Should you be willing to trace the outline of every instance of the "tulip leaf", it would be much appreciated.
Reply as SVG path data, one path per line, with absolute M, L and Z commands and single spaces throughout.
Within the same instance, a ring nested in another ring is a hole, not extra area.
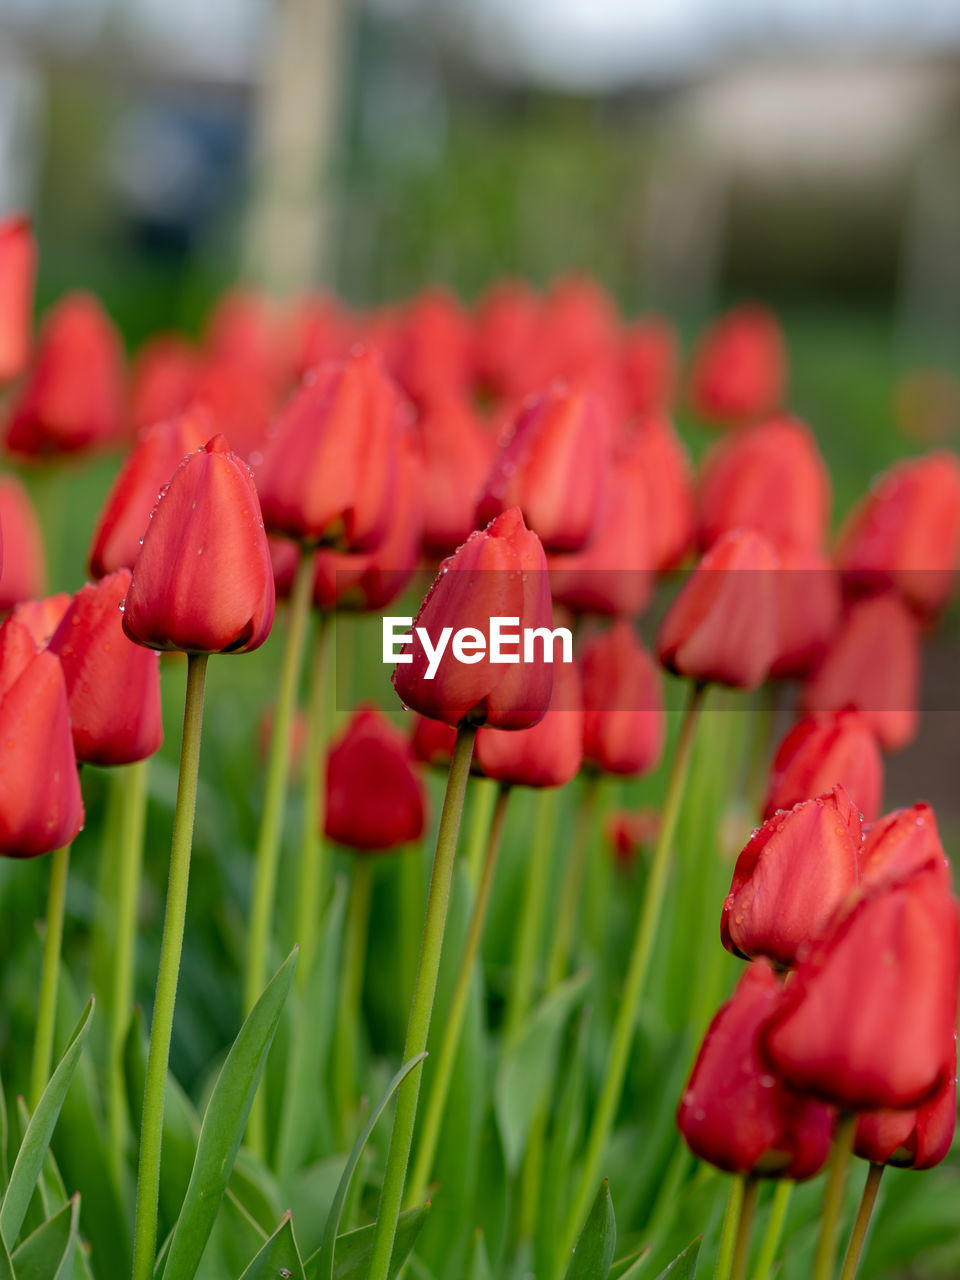
M 509 1174 L 515 1174 L 518 1170 L 536 1112 L 549 1096 L 555 1075 L 562 1031 L 568 1017 L 584 994 L 588 976 L 584 969 L 563 982 L 538 1004 L 513 1043 L 504 1049 L 494 1085 L 495 1109 L 503 1143 L 505 1163 Z
M 581 1116 L 586 1090 L 587 1037 L 591 1013 L 591 1006 L 583 1006 L 580 1011 L 563 1052 L 564 1071 L 562 1082 L 551 1117 L 551 1134 L 545 1162 L 542 1190 L 537 1218 L 538 1228 L 533 1241 L 535 1272 L 546 1275 L 555 1240 L 561 1239 L 569 1198 L 569 1182 L 581 1129 Z
M 269 1238 L 241 1275 L 240 1280 L 274 1280 L 281 1275 L 286 1280 L 305 1280 L 304 1266 L 295 1240 L 290 1214 L 286 1213 L 277 1229 Z
M 366 1280 L 372 1256 L 376 1224 L 374 1223 L 338 1236 L 336 1240 L 336 1258 L 333 1274 L 334 1280 Z M 391 1262 L 390 1280 L 397 1276 L 407 1259 L 426 1220 L 431 1205 L 427 1201 L 424 1205 L 405 1211 L 399 1218 Z M 322 1280 L 320 1269 L 320 1250 L 307 1261 L 305 1268 L 307 1280 Z
M 295 948 L 268 985 L 244 1023 L 224 1062 L 206 1110 L 197 1146 L 197 1152 L 182 1208 L 171 1238 L 163 1272 L 166 1280 L 193 1280 L 212 1230 L 234 1163 L 264 1066 L 295 971 L 297 952 Z
M 481 1228 L 475 1230 L 466 1273 L 466 1280 L 492 1280 L 492 1273 L 486 1250 L 484 1234 Z
M 427 1053 L 422 1053 L 406 1063 L 397 1071 L 380 1100 L 372 1110 L 362 1131 L 351 1150 L 327 1218 L 324 1234 L 317 1256 L 318 1260 L 316 1273 L 319 1280 L 331 1280 L 334 1275 L 335 1250 L 341 1218 L 354 1173 L 375 1126 L 396 1090 L 408 1074 L 425 1059 Z
M 9 1252 L 5 1243 L 0 1238 L 0 1280 L 17 1280 L 14 1273 L 13 1264 Z
M 69 1203 L 23 1241 L 11 1257 L 17 1280 L 72 1280 L 75 1256 L 78 1240 L 80 1196 L 76 1194 Z
M 648 1244 L 643 1244 L 632 1253 L 616 1261 L 609 1272 L 609 1280 L 635 1280 L 650 1257 L 652 1247 Z
M 565 1274 L 567 1280 L 606 1280 L 610 1270 L 616 1245 L 616 1224 L 608 1180 L 604 1179 L 574 1250 L 573 1256 Z
M 11 1173 L 9 1184 L 0 1209 L 0 1236 L 9 1249 L 18 1236 L 32 1196 L 42 1172 L 44 1161 L 64 1100 L 80 1058 L 89 1029 L 95 1003 L 92 996 L 84 1009 L 65 1051 L 44 1092 L 28 1125 Z
M 5 1190 L 8 1180 L 8 1161 L 7 1156 L 9 1131 L 8 1124 L 8 1116 L 5 1092 L 0 1078 L 0 1195 Z
M 702 1237 L 698 1235 L 660 1274 L 656 1280 L 693 1280 L 696 1275 L 700 1250 L 702 1242 Z M 632 1273 L 635 1269 L 631 1267 L 631 1272 L 625 1273 L 621 1280 L 633 1280 Z

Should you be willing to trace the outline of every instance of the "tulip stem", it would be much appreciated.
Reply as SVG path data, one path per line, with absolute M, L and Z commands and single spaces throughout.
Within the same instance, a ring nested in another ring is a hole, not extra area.
M 475 726 L 463 723 L 458 730 L 439 826 L 428 898 L 416 984 L 410 1012 L 403 1057 L 405 1063 L 425 1052 L 433 1007 L 465 791 L 476 734 Z M 410 1072 L 397 1090 L 397 1102 L 378 1211 L 368 1280 L 388 1280 L 414 1129 L 422 1070 L 421 1065 Z
M 357 1100 L 357 1054 L 363 982 L 369 926 L 374 866 L 371 855 L 360 855 L 355 858 L 343 947 L 343 955 L 338 992 L 333 1079 L 336 1126 L 343 1148 L 348 1150 L 354 1136 L 351 1131 Z
M 151 1280 L 154 1268 L 158 1215 L 161 1146 L 167 1073 L 185 923 L 192 843 L 196 805 L 207 654 L 189 654 L 186 691 L 168 885 L 158 973 L 146 1072 L 137 1186 L 133 1270 L 133 1280 Z
M 429 1094 L 417 1153 L 409 1183 L 407 1206 L 412 1207 L 421 1201 L 426 1191 L 433 1165 L 452 1078 L 475 967 L 481 944 L 494 876 L 502 838 L 511 787 L 504 784 L 499 787 L 490 819 L 482 868 L 463 952 L 445 1025 L 431 1088 Z
M 69 845 L 52 853 L 41 983 L 31 1077 L 31 1109 L 35 1110 L 48 1081 L 53 1053 L 60 963 L 70 852 Z
M 557 1258 L 569 1257 L 593 1198 L 598 1180 L 598 1174 L 621 1095 L 641 999 L 665 896 L 673 843 L 687 779 L 706 686 L 694 682 L 680 728 L 667 782 L 659 833 L 653 854 L 640 917 L 615 1022 L 608 1068 L 592 1120 L 586 1152 L 572 1209 Z
M 753 1273 L 753 1280 L 768 1280 L 779 1246 L 793 1190 L 794 1184 L 791 1180 L 783 1179 L 778 1182 L 771 1206 L 767 1226 Z
M 464 859 L 470 884 L 475 890 L 480 878 L 491 821 L 497 797 L 497 785 L 488 779 L 476 777 L 472 781 L 469 794 L 470 804 L 469 825 L 466 837 Z
M 530 1008 L 536 983 L 549 881 L 549 875 L 556 825 L 558 788 L 544 788 L 538 792 L 532 841 L 521 913 L 516 930 L 511 984 L 504 1024 L 504 1044 L 512 1043 Z
M 148 760 L 128 764 L 122 771 L 120 816 L 117 830 L 116 867 L 116 942 L 112 971 L 113 980 L 110 1013 L 110 1068 L 112 1084 L 110 1090 L 108 1119 L 111 1156 L 116 1177 L 120 1186 L 125 1157 L 127 1122 L 123 1068 L 123 1051 L 134 999 L 137 927 L 139 908 L 147 796 Z
M 745 1181 L 738 1219 L 737 1230 L 730 1272 L 730 1280 L 743 1280 L 748 1262 L 750 1237 L 759 1185 L 756 1177 L 748 1176 Z
M 320 919 L 324 905 L 327 855 L 323 831 L 325 803 L 324 757 L 334 698 L 330 686 L 330 648 L 333 626 L 331 619 L 321 614 L 315 631 L 307 712 L 304 782 L 295 939 L 301 950 L 296 981 L 301 988 L 305 987 L 312 972 L 319 939 Z
M 842 1269 L 840 1280 L 854 1280 L 858 1269 L 872 1213 L 875 1205 L 884 1168 L 882 1164 L 870 1163 L 860 1203 Z
M 545 985 L 548 992 L 557 986 L 565 976 L 572 948 L 581 902 L 583 879 L 592 840 L 592 832 L 597 803 L 600 777 L 599 773 L 591 773 L 586 778 L 580 800 L 575 828 L 565 869 L 559 904 L 546 965 Z
M 844 1194 L 857 1120 L 856 1114 L 842 1113 L 838 1122 L 835 1133 L 832 1154 L 824 1196 L 819 1235 L 815 1254 L 811 1280 L 831 1280 L 834 1272 L 837 1233 L 844 1200 Z
M 730 1280 L 732 1265 L 745 1189 L 745 1177 L 737 1176 L 732 1179 L 723 1220 L 714 1275 L 714 1280 Z

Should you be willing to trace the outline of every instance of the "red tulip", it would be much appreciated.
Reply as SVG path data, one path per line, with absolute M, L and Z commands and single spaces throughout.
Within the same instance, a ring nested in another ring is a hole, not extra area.
M 913 1108 L 925 1102 L 942 1086 L 956 1022 L 958 969 L 957 908 L 938 871 L 925 869 L 905 879 L 867 887 L 836 914 L 829 929 L 806 950 L 763 1032 L 764 1050 L 772 1068 L 788 1087 L 823 1099 L 849 1110 Z
M 421 293 L 402 311 L 390 368 L 407 394 L 418 405 L 443 394 L 464 394 L 469 386 L 472 358 L 472 337 L 469 317 L 458 300 L 444 289 L 434 288 Z
M 846 521 L 838 539 L 837 558 L 845 580 L 855 591 L 896 589 L 907 604 L 925 616 L 937 613 L 948 603 L 953 591 L 960 548 L 960 463 L 953 453 L 935 452 L 920 458 L 900 462 L 879 477 Z
M 762 960 L 753 962 L 740 979 L 731 998 L 719 1009 L 706 1033 L 678 1110 L 677 1123 L 681 1134 L 695 1156 L 729 1172 L 800 1180 L 812 1177 L 822 1168 L 829 1154 L 833 1127 L 831 1110 L 789 1091 L 770 1075 L 759 1053 L 759 1033 L 781 996 L 781 987 L 771 966 Z
M 663 748 L 665 729 L 661 676 L 651 656 L 640 642 L 630 624 L 624 619 L 586 643 L 579 654 L 584 700 L 584 758 L 605 772 L 629 776 L 650 772 L 659 762 Z
M 865 830 L 865 838 L 860 852 L 861 878 L 868 883 L 897 880 L 921 870 L 939 871 L 946 892 L 951 888 L 950 867 L 941 843 L 934 811 L 926 804 L 921 803 L 908 808 L 897 810 L 871 823 Z
M 201 367 L 201 356 L 186 339 L 175 333 L 161 333 L 150 339 L 139 349 L 132 363 L 129 389 L 130 417 L 134 430 L 138 431 L 178 416 L 187 408 L 193 398 Z
M 643 847 L 648 845 L 657 839 L 661 826 L 661 814 L 654 810 L 622 811 L 613 813 L 606 824 L 605 832 L 616 861 L 620 867 L 626 869 L 632 864 Z
M 832 565 L 819 551 L 788 545 L 776 548 L 781 568 L 777 576 L 780 635 L 777 658 L 771 668 L 771 676 L 779 679 L 804 677 L 821 660 L 841 621 L 842 602 L 839 578 Z
M 115 439 L 120 430 L 123 408 L 123 367 L 120 341 L 112 324 L 97 299 L 81 292 L 64 297 L 47 315 L 39 334 L 32 367 L 13 407 L 7 434 L 7 446 L 12 453 L 31 456 L 77 451 Z
M 524 729 L 539 722 L 549 706 L 553 682 L 553 663 L 543 659 L 549 640 L 534 643 L 532 660 L 512 664 L 491 662 L 491 617 L 518 619 L 508 634 L 539 628 L 551 631 L 552 615 L 545 556 L 538 537 L 525 527 L 521 513 L 515 507 L 495 519 L 485 530 L 474 532 L 457 552 L 444 562 L 415 619 L 412 649 L 396 667 L 392 682 L 402 702 L 422 714 L 455 726 L 466 720 L 497 728 Z M 462 650 L 467 661 L 459 661 L 449 644 L 437 662 L 434 678 L 427 678 L 431 663 L 418 632 L 422 628 L 436 651 L 445 628 L 449 634 L 472 628 L 486 644 L 483 652 Z M 512 656 L 517 651 L 506 645 L 503 651 Z
M 190 403 L 208 410 L 216 430 L 229 435 L 236 454 L 252 465 L 257 465 L 266 447 L 271 420 L 277 407 L 277 384 L 261 365 L 222 357 L 204 360 L 198 372 Z
M 506 784 L 539 788 L 564 786 L 576 776 L 583 758 L 583 714 L 581 684 L 576 666 L 572 663 L 559 665 L 555 673 L 550 708 L 539 724 L 527 729 L 512 732 L 491 728 L 482 728 L 476 737 L 475 760 L 485 776 Z
M 36 248 L 29 219 L 15 215 L 0 219 L 0 385 L 17 378 L 27 367 L 30 351 L 34 286 L 36 270 Z
M 463 542 L 474 529 L 474 515 L 483 485 L 493 460 L 494 447 L 492 437 L 481 425 L 466 397 L 448 394 L 425 401 L 416 424 L 424 452 L 425 471 L 423 491 L 424 519 L 424 547 L 431 552 L 448 554 Z
M 41 649 L 47 647 L 71 603 L 71 596 L 67 593 L 58 593 L 53 595 L 25 601 L 16 604 L 11 612 L 11 616 L 29 631 L 37 647 Z
M 45 559 L 41 529 L 28 492 L 18 478 L 10 474 L 0 474 L 0 522 L 3 544 L 2 570 L 0 574 L 0 612 L 8 610 L 16 603 L 43 595 L 45 581 Z
M 930 1100 L 914 1110 L 866 1112 L 860 1115 L 855 1132 L 854 1149 L 857 1155 L 873 1163 L 912 1168 L 917 1171 L 934 1167 L 944 1159 L 951 1146 L 956 1124 L 957 1106 L 957 1059 L 955 1042 L 943 1083 Z
M 852 707 L 864 713 L 884 750 L 893 751 L 906 747 L 917 733 L 920 655 L 918 626 L 912 615 L 894 594 L 861 600 L 851 606 L 830 646 L 803 688 L 801 699 L 803 709 L 810 714 Z
M 242 652 L 258 648 L 268 636 L 273 621 L 275 597 L 272 568 L 256 491 L 250 471 L 219 434 L 180 464 L 157 505 L 136 562 L 124 609 L 123 629 L 130 638 L 149 648 L 185 650 L 189 653 Z
M 343 362 L 332 363 L 309 375 L 277 418 L 256 475 L 267 528 L 308 544 L 336 544 L 346 550 L 366 550 L 376 546 L 387 532 L 395 495 L 399 405 L 396 388 L 384 373 L 377 356 L 359 349 Z
M 761 535 L 748 530 L 724 534 L 706 553 L 671 606 L 661 626 L 657 640 L 657 656 L 667 669 L 698 682 L 716 682 L 748 690 L 762 683 L 779 649 L 777 558 L 769 542 Z
M 765 956 L 781 968 L 794 965 L 801 945 L 819 934 L 839 904 L 859 881 L 859 858 L 862 834 L 859 814 L 841 785 L 814 799 L 802 801 L 788 811 L 773 815 L 756 831 L 737 859 L 730 891 L 724 903 L 721 920 L 721 941 L 726 949 L 745 958 Z
M 257 369 L 277 391 L 285 373 L 284 335 L 277 310 L 268 298 L 249 289 L 233 289 L 220 297 L 207 320 L 204 337 L 205 348 L 214 361 Z
M 418 839 L 424 830 L 425 800 L 422 783 L 414 768 L 412 753 L 405 737 L 374 708 L 361 708 L 353 716 L 345 731 L 332 746 L 326 765 L 325 835 L 338 843 L 363 851 L 387 850 Z
M 506 280 L 494 285 L 481 299 L 474 316 L 474 362 L 481 384 L 497 395 L 510 399 L 524 395 L 530 390 L 527 356 L 533 345 L 542 319 L 543 302 L 525 282 Z
M 512 506 L 519 507 L 531 529 L 540 537 L 546 551 L 569 552 L 583 549 L 595 533 L 605 494 L 610 461 L 609 424 L 601 403 L 591 393 L 573 390 L 559 383 L 527 403 L 504 436 L 477 508 L 477 520 L 483 524 Z
M 442 722 L 415 714 L 413 729 L 410 740 L 411 748 L 416 759 L 427 765 L 442 769 L 444 773 L 448 772 L 456 741 L 456 729 Z
M 355 321 L 348 314 L 339 300 L 329 295 L 320 293 L 306 296 L 295 303 L 288 318 L 286 336 L 290 369 L 295 380 L 299 381 L 313 368 L 329 361 L 344 359 L 354 341 Z
M 0 856 L 33 857 L 68 845 L 82 828 L 83 807 L 70 727 L 66 688 L 60 663 L 52 653 L 38 650 L 27 629 L 11 618 L 0 627 L 0 740 L 6 748 L 0 755 Z
M 766 308 L 756 304 L 745 304 L 732 309 L 718 319 L 700 339 L 692 367 L 690 394 L 694 410 L 707 421 L 723 424 L 734 424 L 761 417 L 782 408 L 786 391 L 787 357 L 784 339 L 777 318 Z
M 141 545 L 159 496 L 183 459 L 203 446 L 214 433 L 212 419 L 206 410 L 195 407 L 169 420 L 158 423 L 141 433 L 116 477 L 101 511 L 89 551 L 89 570 L 94 577 L 102 577 L 121 568 L 132 568 L 140 552 Z
M 841 711 L 812 716 L 799 722 L 783 738 L 774 757 L 763 812 L 764 819 L 772 817 L 777 811 L 790 809 L 799 802 L 821 794 L 840 783 L 867 822 L 872 822 L 880 811 L 883 787 L 883 764 L 876 738 L 867 720 L 855 711 Z
M 620 437 L 620 451 L 629 451 L 646 478 L 646 504 L 651 558 L 655 567 L 662 571 L 677 567 L 694 547 L 696 532 L 695 487 L 690 463 L 683 445 L 667 419 L 659 415 L 648 415 L 634 422 Z
M 292 592 L 300 553 L 297 544 L 286 538 L 270 535 L 268 541 L 275 586 L 276 599 L 287 599 Z
M 621 375 L 623 381 L 626 410 L 631 413 L 648 414 L 665 412 L 673 402 L 678 372 L 678 345 L 676 331 L 669 322 L 659 316 L 648 316 L 636 321 L 622 336 L 620 351 Z

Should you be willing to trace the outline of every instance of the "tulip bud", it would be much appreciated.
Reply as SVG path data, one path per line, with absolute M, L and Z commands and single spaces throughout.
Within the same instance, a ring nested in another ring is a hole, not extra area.
M 759 1053 L 759 1031 L 781 997 L 781 987 L 771 966 L 761 959 L 751 964 L 739 981 L 730 999 L 718 1011 L 706 1032 L 678 1110 L 677 1125 L 692 1154 L 728 1172 L 800 1180 L 813 1177 L 827 1161 L 834 1123 L 829 1109 L 787 1090 L 769 1072 Z
M 776 548 L 781 568 L 777 576 L 780 637 L 777 659 L 771 668 L 771 676 L 779 679 L 804 677 L 821 660 L 840 623 L 842 612 L 842 602 L 839 578 L 830 562 L 819 551 L 788 545 Z
M 654 810 L 640 810 L 632 812 L 623 810 L 614 812 L 609 818 L 605 828 L 605 833 L 617 864 L 621 869 L 628 869 L 635 860 L 643 847 L 650 844 L 657 839 L 661 826 L 661 814 Z
M 646 478 L 646 507 L 648 515 L 648 535 L 650 556 L 654 567 L 661 571 L 676 567 L 694 547 L 696 535 L 696 496 L 691 466 L 684 447 L 667 418 L 660 415 L 649 415 L 633 423 L 620 437 L 620 451 L 629 451 Z
M 777 557 L 768 540 L 753 531 L 736 531 L 724 535 L 706 553 L 667 612 L 657 638 L 657 654 L 662 664 L 669 670 L 698 682 L 716 682 L 744 689 L 755 688 L 764 680 L 779 648 Z
M 475 760 L 485 776 L 505 784 L 542 788 L 564 786 L 576 776 L 583 758 L 583 714 L 581 684 L 576 666 L 572 663 L 559 665 L 554 675 L 553 692 L 550 707 L 543 719 L 533 727 L 512 732 L 484 727 L 478 733 L 475 748 Z
M 18 377 L 27 366 L 30 350 L 34 285 L 36 270 L 36 247 L 29 221 L 25 217 L 11 216 L 0 220 L 0 386 Z
M 2 524 L 3 556 L 0 574 L 0 612 L 5 612 L 18 602 L 43 595 L 45 580 L 45 559 L 41 529 L 27 489 L 15 475 L 0 473 L 0 520 Z
M 261 461 L 266 444 L 271 421 L 277 405 L 277 389 L 273 380 L 260 365 L 227 358 L 206 359 L 199 369 L 190 400 L 190 406 L 201 406 L 209 412 L 215 431 L 229 433 L 234 453 L 252 466 Z
M 71 603 L 71 596 L 67 593 L 57 593 L 53 595 L 17 603 L 11 612 L 11 616 L 28 629 L 38 649 L 46 648 Z
M 474 529 L 474 514 L 481 491 L 493 459 L 493 442 L 491 436 L 485 431 L 466 397 L 449 395 L 428 400 L 422 407 L 417 423 L 417 429 L 423 449 L 425 469 L 423 490 L 424 520 L 424 547 L 431 552 L 448 554 L 463 542 Z
M 748 421 L 780 409 L 785 398 L 787 365 L 786 345 L 778 322 L 771 310 L 756 304 L 745 304 L 732 309 L 718 319 L 701 338 L 694 356 L 690 394 L 694 411 L 709 422 L 730 425 Z
M 509 508 L 517 506 L 548 552 L 574 552 L 585 547 L 595 532 L 605 494 L 609 465 L 609 422 L 600 402 L 591 393 L 573 390 L 556 383 L 546 393 L 529 400 L 505 434 L 477 507 L 477 519 L 482 525 Z
M 665 412 L 673 402 L 678 372 L 678 345 L 676 331 L 669 322 L 659 316 L 648 316 L 637 321 L 623 333 L 620 349 L 621 374 L 624 386 L 627 411 L 631 413 L 650 414 Z
M 258 648 L 268 636 L 273 621 L 275 601 L 272 567 L 257 494 L 249 468 L 233 452 L 220 434 L 181 462 L 156 506 L 135 565 L 124 608 L 123 628 L 128 637 L 149 648 L 183 650 L 189 653 L 242 652 Z
M 277 418 L 256 473 L 266 527 L 307 544 L 336 544 L 346 550 L 365 550 L 376 546 L 387 532 L 395 493 L 397 436 L 400 418 L 397 391 L 372 353 L 358 349 L 346 361 L 331 363 L 308 376 Z
M 412 754 L 406 738 L 374 708 L 360 708 L 353 716 L 345 731 L 331 747 L 326 766 L 325 833 L 327 837 L 351 848 L 364 851 L 384 851 L 418 839 L 424 829 L 425 801 L 422 783 L 414 767 Z
M 841 785 L 830 792 L 800 803 L 785 813 L 776 813 L 756 831 L 737 859 L 730 891 L 724 903 L 721 920 L 721 941 L 726 949 L 746 959 L 764 955 L 779 967 L 792 967 L 802 944 L 818 934 L 848 893 L 858 882 L 862 834 L 859 814 Z
M 915 1110 L 866 1112 L 859 1116 L 854 1139 L 854 1151 L 858 1156 L 875 1164 L 887 1164 L 919 1171 L 933 1167 L 942 1161 L 950 1149 L 956 1124 L 957 1106 L 957 1057 L 954 1043 L 943 1083 L 931 1099 Z
M 866 884 L 901 879 L 918 871 L 928 869 L 940 873 L 945 891 L 949 892 L 951 885 L 950 868 L 939 835 L 936 817 L 929 805 L 921 803 L 886 815 L 867 826 L 860 854 L 861 878 Z
M 132 568 L 137 558 L 155 506 L 161 493 L 182 461 L 205 444 L 214 433 L 212 418 L 204 408 L 195 407 L 170 420 L 157 423 L 141 433 L 117 475 L 101 510 L 93 536 L 89 553 L 89 565 L 92 576 L 99 578 L 123 568 Z
M 958 969 L 957 908 L 938 871 L 923 870 L 905 879 L 866 887 L 835 915 L 829 928 L 805 951 L 763 1031 L 763 1048 L 771 1067 L 788 1087 L 815 1096 L 848 1110 L 913 1108 L 928 1100 L 943 1083 L 956 1020 Z
M 201 365 L 200 355 L 186 339 L 175 333 L 161 333 L 147 340 L 138 351 L 132 362 L 129 395 L 130 407 L 129 414 L 134 430 L 139 431 L 178 416 L 187 408 L 193 398 Z
M 76 759 L 104 766 L 127 764 L 147 758 L 160 748 L 163 736 L 159 676 L 159 655 L 131 642 L 123 632 L 121 606 L 130 587 L 131 573 L 126 568 L 84 587 L 77 593 L 50 641 L 50 650 L 59 657 L 65 676 Z
M 458 300 L 446 290 L 437 288 L 423 291 L 402 312 L 391 364 L 397 380 L 411 399 L 419 405 L 439 395 L 465 393 L 470 383 L 472 334 L 469 317 Z
M 846 521 L 838 539 L 837 559 L 846 583 L 855 591 L 896 590 L 908 605 L 922 615 L 934 615 L 948 603 L 954 587 L 960 544 L 960 461 L 950 452 L 938 452 L 898 463 L 880 476 Z
M 640 642 L 629 622 L 622 620 L 584 645 L 579 655 L 584 698 L 584 758 L 604 772 L 628 776 L 649 773 L 659 762 L 663 748 L 665 729 L 661 676 L 651 656 Z
M 276 387 L 282 378 L 285 364 L 284 335 L 276 308 L 268 298 L 249 289 L 232 289 L 218 299 L 207 320 L 204 336 L 205 348 L 214 360 L 255 369 Z
M 535 341 L 542 317 L 543 303 L 536 293 L 523 281 L 504 280 L 492 286 L 479 302 L 474 317 L 474 361 L 481 384 L 495 395 L 508 398 L 524 395 L 529 389 L 526 357 Z
M 454 632 L 470 628 L 489 638 L 491 617 L 516 618 L 521 635 L 528 629 L 551 629 L 552 613 L 545 557 L 537 535 L 526 529 L 521 513 L 514 507 L 492 521 L 486 529 L 473 533 L 458 551 L 441 565 L 440 572 L 423 600 L 413 628 L 425 630 L 435 648 L 444 627 Z M 497 728 L 524 729 L 539 722 L 549 706 L 553 682 L 553 664 L 544 657 L 551 650 L 548 636 L 535 645 L 533 659 L 514 664 L 491 662 L 489 648 L 475 662 L 461 663 L 448 645 L 431 680 L 426 678 L 430 660 L 418 636 L 414 641 L 409 662 L 397 663 L 392 682 L 402 702 L 420 713 L 455 726 L 466 720 Z
M 840 711 L 811 716 L 799 722 L 785 735 L 774 756 L 763 812 L 764 819 L 772 817 L 777 811 L 790 809 L 800 801 L 823 793 L 838 784 L 842 785 L 867 822 L 873 822 L 880 810 L 883 788 L 883 764 L 876 738 L 866 719 L 855 711 Z
M 301 380 L 309 370 L 328 361 L 344 359 L 354 341 L 355 322 L 338 299 L 325 293 L 314 293 L 296 301 L 289 315 L 286 330 L 287 355 L 289 367 L 295 381 Z
M 47 315 L 39 334 L 32 368 L 14 404 L 8 428 L 7 447 L 13 453 L 33 457 L 53 453 L 73 452 L 110 441 L 118 435 L 122 419 L 122 352 L 119 337 L 99 302 L 89 294 L 75 293 L 63 298 Z
M 894 751 L 906 747 L 917 733 L 920 651 L 918 623 L 896 595 L 888 594 L 853 603 L 828 649 L 802 689 L 801 707 L 810 714 L 852 707 L 862 712 L 885 750 Z
M 0 627 L 0 741 L 6 747 L 0 760 L 0 855 L 10 857 L 33 857 L 68 845 L 82 828 L 83 807 L 70 727 L 66 688 L 61 664 L 51 652 L 38 650 L 27 629 L 11 618 Z
M 416 759 L 425 764 L 442 770 L 444 774 L 448 772 L 456 741 L 457 732 L 455 728 L 442 722 L 415 714 L 413 729 L 410 740 L 411 748 Z

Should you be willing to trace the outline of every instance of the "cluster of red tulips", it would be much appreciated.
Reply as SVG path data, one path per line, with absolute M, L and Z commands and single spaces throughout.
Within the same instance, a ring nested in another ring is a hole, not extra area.
M 604 1167 L 648 985 L 702 709 L 713 685 L 744 691 L 795 685 L 798 720 L 775 749 L 755 831 L 739 856 L 721 916 L 721 943 L 749 965 L 706 1033 L 677 1113 L 690 1151 L 735 1176 L 719 1244 L 718 1280 L 743 1280 L 752 1248 L 761 1280 L 775 1267 L 790 1186 L 830 1165 L 813 1276 L 833 1277 L 850 1153 L 870 1162 L 866 1188 L 843 1264 L 843 1280 L 854 1277 L 883 1166 L 931 1167 L 948 1152 L 956 1116 L 957 909 L 933 811 L 923 804 L 882 816 L 883 754 L 907 747 L 918 731 L 921 645 L 950 601 L 960 545 L 960 462 L 946 451 L 902 462 L 880 477 L 830 541 L 831 481 L 811 430 L 787 411 L 787 353 L 777 319 L 759 305 L 735 308 L 705 332 L 685 370 L 673 327 L 658 318 L 626 324 L 592 281 L 570 277 L 541 294 L 517 282 L 495 285 L 472 310 L 438 289 L 401 306 L 360 313 L 319 295 L 285 308 L 239 291 L 217 305 L 200 345 L 169 334 L 148 341 L 126 374 L 119 337 L 98 301 L 81 293 L 61 299 L 32 333 L 35 245 L 27 222 L 0 222 L 0 384 L 8 385 L 3 446 L 15 463 L 42 470 L 64 455 L 120 448 L 127 451 L 91 536 L 88 582 L 73 595 L 44 596 L 43 538 L 26 489 L 12 472 L 1 477 L 0 855 L 54 854 L 30 1105 L 49 1095 L 69 845 L 83 824 L 79 764 L 122 768 L 124 809 L 114 865 L 121 880 L 110 1046 L 119 1077 L 131 1012 L 147 758 L 161 746 L 160 650 L 187 654 L 188 677 L 166 912 L 138 1135 L 111 1101 L 110 1138 L 116 1164 L 137 1163 L 133 1280 L 155 1275 L 167 1072 L 184 929 L 208 657 L 252 651 L 269 639 L 277 597 L 288 600 L 257 837 L 244 976 L 245 1034 L 323 961 L 318 940 L 330 892 L 329 841 L 365 855 L 418 842 L 428 819 L 422 762 L 448 771 L 390 1137 L 363 1276 L 387 1280 L 401 1263 L 402 1221 L 430 1186 L 513 789 L 542 792 L 518 916 L 500 1043 L 515 1046 L 538 999 L 562 986 L 578 958 L 578 923 L 602 779 L 648 776 L 660 766 L 667 737 L 669 690 L 686 689 L 658 814 L 624 812 L 612 821 L 619 856 L 651 850 L 609 1042 L 556 1238 L 537 1242 L 538 1274 L 553 1280 L 597 1245 L 594 1276 L 606 1277 L 612 1261 Z M 397 610 L 417 571 L 444 556 L 392 678 L 397 697 L 418 716 L 405 735 L 377 708 L 363 704 L 336 734 L 331 645 L 333 615 Z M 346 1150 L 363 1119 L 355 1071 L 372 860 L 355 860 L 334 1064 L 334 1126 Z M 296 761 L 304 777 L 294 937 L 301 952 L 268 983 L 282 939 L 277 917 L 278 863 Z M 550 1098 L 541 1098 L 527 1128 L 515 1237 L 537 1237 Z M 477 833 L 466 856 L 475 895 L 462 953 L 443 948 L 465 794 L 471 786 Z M 240 1138 L 265 1162 L 277 1149 L 260 1079 L 276 1017 L 238 1104 L 230 1169 Z M 207 1236 L 185 1228 L 189 1194 L 161 1254 L 167 1280 L 194 1275 Z M 695 475 L 669 417 L 679 396 L 702 424 L 723 430 Z M 480 645 L 498 618 L 541 636 L 531 654 L 498 663 Z M 423 1063 L 441 967 L 457 974 L 436 1057 Z M 780 1181 L 760 1248 L 750 1242 L 758 1180 Z M 556 834 L 556 794 L 580 786 L 569 850 Z M 472 653 L 433 650 L 445 630 L 479 636 Z M 637 621 L 655 603 L 661 612 L 652 653 L 641 642 Z M 576 636 L 575 662 L 550 643 L 561 621 Z M 312 630 L 306 705 L 297 705 Z M 216 1215 L 227 1177 L 208 1196 Z

